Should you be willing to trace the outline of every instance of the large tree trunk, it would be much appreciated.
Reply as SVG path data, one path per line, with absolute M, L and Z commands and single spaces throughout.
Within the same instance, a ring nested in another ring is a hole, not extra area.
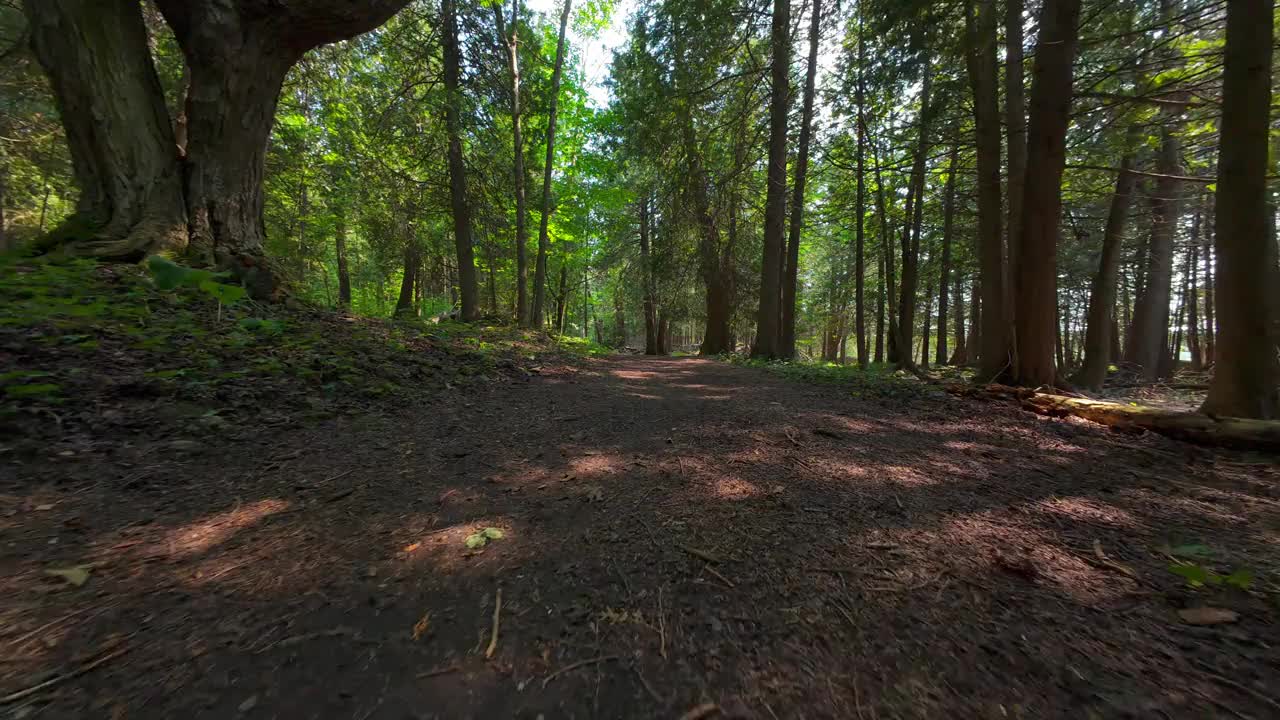
M 809 55 L 803 94 L 801 123 L 794 175 L 794 183 L 782 287 L 779 352 L 783 358 L 795 358 L 796 342 L 796 304 L 798 292 L 798 262 L 801 237 L 813 112 L 821 21 L 821 0 L 813 0 L 809 38 Z
M 421 263 L 419 250 L 415 238 L 409 237 L 404 252 L 404 264 L 401 287 L 394 312 L 396 316 L 412 314 L 415 309 L 415 285 L 418 281 L 417 277 Z
M 1057 374 L 1054 360 L 1057 296 L 1056 250 L 1061 216 L 1061 180 L 1065 165 L 1066 133 L 1071 110 L 1073 66 L 1077 43 L 1080 0 L 1044 0 L 1040 17 L 1040 35 L 1037 43 L 1029 123 L 1027 166 L 1036 170 L 1028 173 L 1024 185 L 1022 225 L 1019 237 L 1019 265 L 1015 283 L 1015 328 L 1016 350 L 1013 376 L 1017 383 L 1033 387 L 1055 384 Z
M 1206 212 L 1206 219 L 1203 226 L 1204 232 L 1202 247 L 1205 265 L 1204 295 L 1205 303 L 1204 361 L 1207 366 L 1214 366 L 1216 359 L 1216 344 L 1215 279 L 1213 248 L 1215 234 L 1216 200 L 1211 194 Z
M 959 141 L 953 141 L 949 155 L 947 179 L 944 192 L 943 246 L 940 266 L 938 296 L 938 334 L 935 360 L 937 365 L 944 365 L 948 358 L 947 326 L 952 250 L 952 238 L 954 222 L 955 190 L 955 179 L 958 169 Z M 962 340 L 957 341 L 963 345 Z
M 550 91 L 546 145 L 546 156 L 543 171 L 543 184 L 540 207 L 541 213 L 535 269 L 533 301 L 531 313 L 531 324 L 538 329 L 542 326 L 546 292 L 547 256 L 549 249 L 549 219 L 552 211 L 551 200 L 555 137 L 560 83 L 563 64 L 566 30 L 573 0 L 564 0 L 560 21 L 559 35 Z
M 955 295 L 953 312 L 955 319 L 955 347 L 949 363 L 958 367 L 968 363 L 968 356 L 965 320 L 964 291 L 963 283 L 957 279 L 954 289 Z
M 1270 237 L 1266 190 L 1273 32 L 1273 3 L 1268 0 L 1233 0 L 1228 4 L 1221 118 L 1220 123 L 1215 240 L 1216 245 L 1218 330 L 1215 372 L 1202 410 L 1210 414 L 1265 419 L 1280 419 L 1280 362 L 1277 358 L 1270 293 L 1275 253 L 1274 243 Z
M 1005 111 L 1008 177 L 1007 184 L 1007 256 L 1005 290 L 1010 293 L 1013 285 L 1008 274 L 1016 272 L 1020 264 L 1017 242 L 1021 232 L 1022 212 L 1027 161 L 1027 138 L 1023 57 L 1023 0 L 1005 0 L 1005 72 L 1004 79 L 1006 96 Z
M 1146 257 L 1145 282 L 1135 302 L 1130 341 L 1127 347 L 1127 360 L 1140 366 L 1144 380 L 1156 380 L 1168 365 L 1167 342 L 1170 314 L 1169 306 L 1172 292 L 1172 281 L 1174 238 L 1179 212 L 1178 194 L 1182 183 L 1173 176 L 1180 174 L 1180 149 L 1178 139 L 1170 129 L 1166 128 L 1161 131 L 1161 146 L 1157 166 L 1162 176 L 1156 179 L 1151 205 L 1153 215 Z
M 993 379 L 1005 372 L 1009 364 L 1009 329 L 1005 312 L 1004 269 L 1004 254 L 1001 230 L 1000 125 L 997 91 L 996 30 L 996 0 L 969 0 L 966 16 L 967 59 L 968 73 L 973 92 L 977 151 L 978 214 L 978 245 L 980 266 L 981 312 L 980 336 L 981 348 L 970 346 L 970 350 L 980 350 L 980 376 L 985 380 Z
M 60 112 L 79 195 L 76 212 L 41 241 L 48 247 L 69 243 L 75 252 L 116 259 L 137 259 L 148 253 L 186 250 L 187 224 L 180 165 L 162 90 L 151 61 L 140 5 L 136 0 L 24 0 L 33 49 L 50 80 Z
M 513 144 L 513 181 L 516 207 L 515 234 L 517 299 L 516 306 L 516 320 L 519 327 L 528 327 L 530 323 L 527 282 L 528 278 L 527 246 L 528 242 L 526 192 L 526 175 L 524 165 L 524 152 L 520 95 L 519 42 L 519 20 L 520 0 L 512 0 L 510 36 L 507 35 L 500 3 L 493 6 L 493 10 L 500 40 L 506 45 L 511 86 L 511 109 Z
M 790 50 L 789 43 L 789 0 L 774 0 L 771 35 L 771 68 L 772 83 L 770 109 L 770 127 L 761 286 L 755 345 L 752 351 L 754 357 L 773 359 L 781 356 L 779 325 L 781 265 L 786 229 L 787 131 Z
M 877 213 L 879 220 L 879 230 L 881 241 L 881 264 L 882 282 L 880 303 L 881 321 L 881 329 L 885 331 L 883 359 L 892 362 L 896 362 L 896 349 L 897 323 L 895 311 L 895 268 L 893 236 L 890 232 L 886 194 L 877 144 L 872 142 L 873 165 L 875 169 Z M 887 329 L 884 325 L 887 313 Z M 882 358 L 878 357 L 876 361 L 880 362 Z
M 480 312 L 473 243 L 471 211 L 466 180 L 466 172 L 461 143 L 460 94 L 459 86 L 460 58 L 456 4 L 455 0 L 442 0 L 442 10 L 444 26 L 443 59 L 444 83 L 446 94 L 445 121 L 448 138 L 448 163 L 451 205 L 456 255 L 458 260 L 462 322 L 472 322 L 478 318 Z
M 1083 387 L 1096 390 L 1102 388 L 1110 362 L 1113 342 L 1112 333 L 1117 282 L 1124 232 L 1136 179 L 1132 169 L 1135 148 L 1140 137 L 1141 126 L 1134 124 L 1126 131 L 1124 149 L 1104 230 L 1103 241 L 1098 270 L 1093 280 L 1087 312 L 1084 363 L 1074 380 Z

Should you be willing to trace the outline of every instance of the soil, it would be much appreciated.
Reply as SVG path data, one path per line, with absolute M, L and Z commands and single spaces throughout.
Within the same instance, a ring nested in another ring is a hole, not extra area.
M 287 424 L 160 449 L 141 443 L 4 462 L 0 494 L 0 709 L 23 718 L 542 718 L 1277 717 L 1280 659 L 1275 580 L 1280 533 L 1280 471 L 1274 458 L 1191 446 L 926 390 L 880 393 L 798 383 L 761 370 L 702 359 L 610 357 L 559 365 L 362 414 Z M 1218 576 L 1247 569 L 1249 588 L 1192 587 L 1169 566 L 1189 551 Z M 1191 625 L 1179 610 L 1221 608 L 1222 624 Z

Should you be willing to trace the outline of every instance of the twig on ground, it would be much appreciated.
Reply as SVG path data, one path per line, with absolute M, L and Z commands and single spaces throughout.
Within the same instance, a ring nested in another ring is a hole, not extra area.
M 666 700 L 662 698 L 650 684 L 637 663 L 633 663 L 632 668 L 640 681 L 642 686 L 655 702 L 661 705 L 666 705 Z
M 261 654 L 278 647 L 283 648 L 299 644 L 314 639 L 325 637 L 332 637 L 355 634 L 354 629 L 346 626 L 339 626 L 331 629 L 292 636 L 273 643 L 257 650 L 255 654 Z
M 460 667 L 456 665 L 451 665 L 445 667 L 429 670 L 417 675 L 417 678 L 422 679 L 434 677 L 460 671 Z
M 721 581 L 730 588 L 735 588 L 734 583 L 727 578 L 709 564 L 705 566 L 706 570 Z
M 710 563 L 717 563 L 721 562 L 719 558 L 705 551 L 693 547 L 687 546 L 681 543 L 677 543 L 677 547 L 686 552 Z
M 679 720 L 701 720 L 718 713 L 720 709 L 718 705 L 714 703 L 703 703 L 691 709 L 682 715 Z
M 790 429 L 791 428 L 784 428 L 784 433 L 788 440 L 789 440 L 797 447 L 804 447 L 796 438 Z
M 1250 687 L 1220 675 L 1213 671 L 1212 667 L 1199 660 L 1193 660 L 1194 664 L 1201 669 L 1205 676 L 1219 684 L 1246 694 L 1280 713 L 1280 703 L 1273 699 Z
M 492 657 L 496 650 L 499 636 L 500 620 L 500 616 L 502 605 L 502 592 L 500 588 L 496 591 L 495 607 L 493 612 L 492 631 L 490 641 L 485 654 L 487 659 Z
M 98 667 L 130 651 L 132 646 L 127 645 L 112 652 L 106 654 L 67 673 L 58 675 L 43 682 L 0 698 L 0 705 L 6 705 L 21 700 L 53 686 L 85 674 Z
M 660 643 L 660 656 L 665 660 L 667 659 L 666 648 L 665 621 L 665 614 L 662 600 L 663 588 L 661 585 L 658 590 L 658 612 Z
M 543 681 L 544 689 L 550 681 L 559 676 L 575 669 L 589 665 L 597 664 L 610 661 L 618 660 L 620 656 L 612 655 L 607 656 L 600 656 L 572 663 L 548 675 Z

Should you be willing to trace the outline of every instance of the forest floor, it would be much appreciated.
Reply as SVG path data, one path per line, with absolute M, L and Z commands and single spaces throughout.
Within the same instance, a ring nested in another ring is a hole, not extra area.
M 66 409 L 60 417 L 81 433 L 6 446 L 0 457 L 0 710 L 16 718 L 519 718 L 1277 717 L 1280 682 L 1280 469 L 1273 458 L 1112 432 L 1083 421 L 1043 419 L 1007 405 L 954 397 L 919 384 L 876 375 L 838 386 L 802 382 L 755 368 L 696 358 L 582 357 L 527 352 L 510 369 L 434 393 L 325 414 L 291 401 L 269 414 L 238 414 L 233 428 L 184 441 L 156 440 L 153 424 L 93 426 Z M 101 396 L 95 412 L 111 411 L 114 396 Z

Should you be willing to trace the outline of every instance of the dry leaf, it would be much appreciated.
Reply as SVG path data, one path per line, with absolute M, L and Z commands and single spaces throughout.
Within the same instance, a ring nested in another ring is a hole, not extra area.
M 1231 623 L 1238 620 L 1240 616 L 1237 612 L 1221 608 L 1209 607 L 1198 607 L 1194 608 L 1186 608 L 1178 611 L 1179 616 L 1186 624 L 1201 626 Z
M 412 632 L 412 639 L 416 642 L 428 631 L 430 623 L 430 613 L 428 610 L 414 626 Z
M 89 578 L 91 565 L 81 565 L 68 568 L 49 569 L 45 570 L 45 574 L 53 576 L 61 577 L 73 586 L 78 587 L 83 586 Z

